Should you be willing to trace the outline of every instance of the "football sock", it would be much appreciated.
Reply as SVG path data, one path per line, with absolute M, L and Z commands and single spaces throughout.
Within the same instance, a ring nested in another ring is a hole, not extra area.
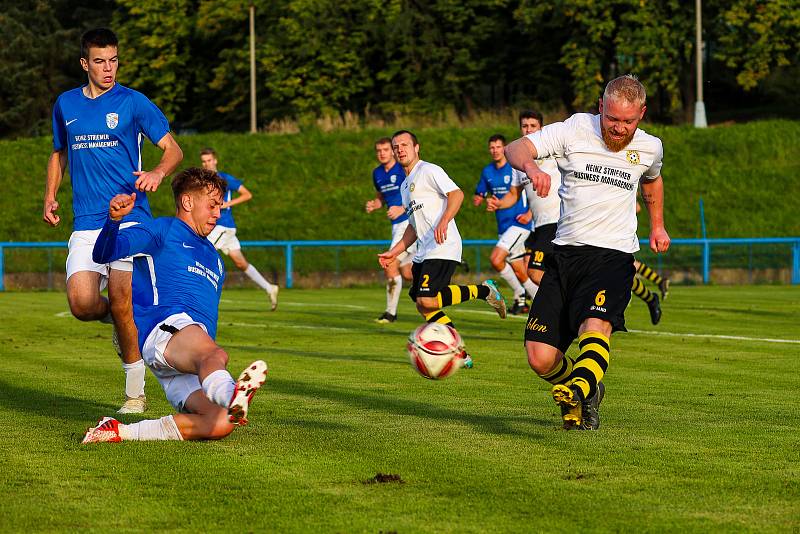
M 109 310 L 106 316 L 99 320 L 101 323 L 114 325 L 112 314 L 111 316 L 110 307 Z
M 118 430 L 119 434 L 123 441 L 153 441 L 184 440 L 172 416 L 170 415 L 158 419 L 148 420 L 144 420 L 131 424 L 119 424 Z
M 270 290 L 272 286 L 257 270 L 251 263 L 244 272 L 244 273 L 260 287 L 266 291 Z
M 578 387 L 583 395 L 584 400 L 594 395 L 597 389 L 597 385 L 602 379 L 607 369 L 609 361 L 610 340 L 599 332 L 587 331 L 578 338 L 580 353 L 574 363 L 568 383 Z
M 653 301 L 654 295 L 645 285 L 638 277 L 634 276 L 632 286 L 632 291 L 636 296 L 640 298 L 647 303 Z
M 122 367 L 125 373 L 125 392 L 127 397 L 133 398 L 137 398 L 144 395 L 145 381 L 145 366 L 144 361 L 141 359 L 136 362 L 129 364 L 123 362 Z
M 554 385 L 564 383 L 566 379 L 570 376 L 573 371 L 574 363 L 572 359 L 565 355 L 562 358 L 551 371 L 545 374 L 538 375 L 543 379 Z
M 235 382 L 230 374 L 227 370 L 223 369 L 212 372 L 202 382 L 202 388 L 208 398 L 214 403 L 224 408 L 228 407 L 235 391 Z
M 637 273 L 656 284 L 661 284 L 663 279 L 658 273 L 643 262 L 639 261 L 639 265 L 637 269 Z
M 402 290 L 402 278 L 401 274 L 387 280 L 386 288 L 387 296 L 387 304 L 386 311 L 392 315 L 397 315 L 397 310 L 400 297 Z
M 525 290 L 522 285 L 517 278 L 516 274 L 512 267 L 507 263 L 499 273 L 501 277 L 505 280 L 510 287 L 514 295 L 524 294 Z
M 538 290 L 539 286 L 532 281 L 531 279 L 527 279 L 523 284 L 525 291 L 532 300 L 534 298 Z
M 490 293 L 490 288 L 484 285 L 466 285 L 462 286 L 454 285 L 450 285 L 438 293 L 437 297 L 440 308 L 476 299 L 486 300 Z
M 430 323 L 434 323 L 434 322 L 450 326 L 454 328 L 454 325 L 451 319 L 441 309 L 424 315 L 426 322 Z

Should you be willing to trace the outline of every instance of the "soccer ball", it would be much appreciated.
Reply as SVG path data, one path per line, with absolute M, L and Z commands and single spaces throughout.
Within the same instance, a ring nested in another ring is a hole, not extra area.
M 409 336 L 407 349 L 411 364 L 418 373 L 429 379 L 443 379 L 455 373 L 464 363 L 464 346 L 461 337 L 456 330 L 452 327 L 438 323 L 425 323 L 413 331 Z

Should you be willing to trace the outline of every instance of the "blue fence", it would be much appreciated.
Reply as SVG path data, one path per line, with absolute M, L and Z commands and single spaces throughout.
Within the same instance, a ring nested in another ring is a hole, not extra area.
M 800 284 L 800 237 L 783 237 L 781 238 L 732 238 L 710 239 L 672 239 L 672 246 L 691 246 L 699 248 L 701 256 L 702 283 L 709 283 L 713 248 L 719 246 L 743 246 L 781 244 L 791 246 L 791 284 Z M 390 242 L 383 240 L 340 240 L 336 241 L 241 241 L 242 247 L 259 247 L 282 248 L 285 256 L 286 287 L 290 289 L 293 285 L 294 257 L 295 249 L 313 247 L 387 247 Z M 67 248 L 67 242 L 0 242 L 0 291 L 5 290 L 4 276 L 5 272 L 4 251 L 11 248 Z M 463 240 L 464 247 L 478 246 L 494 246 L 496 240 Z M 641 239 L 643 250 L 648 248 L 648 239 Z M 476 255 L 478 263 L 476 270 L 480 273 L 480 256 Z

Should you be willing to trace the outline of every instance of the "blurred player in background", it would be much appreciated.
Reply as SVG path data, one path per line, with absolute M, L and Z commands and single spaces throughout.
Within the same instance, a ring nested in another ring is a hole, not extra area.
M 224 172 L 219 171 L 217 167 L 218 163 L 216 152 L 211 148 L 205 148 L 201 150 L 200 157 L 203 168 L 216 172 L 227 181 L 227 189 L 224 193 L 220 219 L 208 237 L 218 250 L 229 256 L 238 269 L 242 271 L 254 282 L 267 293 L 271 303 L 271 310 L 275 311 L 278 304 L 278 286 L 267 281 L 252 264 L 248 262 L 242 252 L 240 243 L 236 235 L 237 231 L 232 211 L 233 206 L 252 200 L 252 193 L 243 185 L 242 181 Z M 231 196 L 233 192 L 237 193 L 236 197 Z
M 381 208 L 385 205 L 387 209 L 386 213 L 392 225 L 392 236 L 390 248 L 394 246 L 402 237 L 408 224 L 408 218 L 403 207 L 400 188 L 406 176 L 403 167 L 396 161 L 392 150 L 390 138 L 384 137 L 375 142 L 375 148 L 376 157 L 379 164 L 373 171 L 373 184 L 376 190 L 376 197 L 367 201 L 364 208 L 368 214 Z M 384 269 L 386 280 L 386 310 L 375 321 L 384 324 L 395 322 L 397 318 L 397 310 L 402 287 L 402 279 L 412 281 L 411 266 L 411 258 L 416 248 L 413 244 L 410 249 L 400 253 L 395 260 L 387 265 Z
M 392 135 L 392 146 L 396 160 L 403 166 L 407 176 L 401 188 L 402 202 L 410 221 L 401 239 L 386 252 L 379 254 L 379 262 L 384 268 L 416 242 L 417 248 L 413 259 L 412 271 L 413 281 L 408 295 L 415 301 L 417 309 L 427 322 L 434 322 L 455 326 L 443 310 L 444 307 L 475 299 L 485 300 L 504 319 L 506 315 L 505 301 L 493 282 L 489 280 L 480 285 L 450 285 L 452 276 L 461 261 L 462 243 L 455 219 L 464 198 L 463 192 L 438 165 L 419 160 L 419 146 L 416 136 L 408 131 L 402 130 Z M 472 358 L 465 353 L 465 367 L 472 367 Z
M 497 225 L 498 241 L 491 253 L 490 260 L 493 267 L 508 284 L 513 291 L 514 303 L 511 309 L 511 314 L 528 313 L 525 296 L 527 291 L 531 298 L 535 297 L 536 287 L 529 279 L 524 261 L 525 243 L 531 231 L 531 214 L 524 198 L 518 198 L 516 202 L 502 209 L 494 209 Z M 498 133 L 489 137 L 488 146 L 492 162 L 484 167 L 473 197 L 473 206 L 480 206 L 487 195 L 494 199 L 503 198 L 511 189 L 513 168 L 507 162 L 504 152 L 506 138 Z
M 657 325 L 660 321 L 662 314 L 659 297 L 648 289 L 645 284 L 644 279 L 649 280 L 658 286 L 661 294 L 661 300 L 666 300 L 669 290 L 670 283 L 668 278 L 662 276 L 656 271 L 643 262 L 635 259 L 634 264 L 636 271 L 636 275 L 633 280 L 632 292 L 646 303 L 648 307 L 653 325 Z M 636 206 L 637 215 L 641 209 L 640 205 L 637 201 Z
M 127 399 L 118 413 L 140 413 L 146 410 L 144 386 L 145 368 L 136 342 L 137 334 L 132 315 L 131 258 L 123 257 L 109 263 L 97 263 L 92 260 L 92 249 L 106 218 L 109 200 L 117 194 L 139 192 L 139 201 L 122 224 L 131 225 L 150 220 L 151 214 L 146 192 L 156 191 L 164 177 L 170 174 L 182 160 L 182 151 L 170 133 L 168 121 L 163 114 L 147 97 L 116 82 L 118 62 L 118 39 L 110 29 L 101 28 L 88 31 L 82 36 L 80 63 L 88 78 L 87 85 L 60 94 L 53 108 L 53 150 L 48 163 L 43 212 L 43 220 L 54 227 L 60 222 L 56 197 L 68 163 L 73 195 L 74 230 L 69 240 L 69 250 L 66 265 L 68 303 L 72 314 L 81 321 L 98 320 L 114 324 L 114 341 L 126 376 L 125 393 Z M 142 138 L 143 134 L 164 151 L 159 164 L 149 172 L 141 169 Z M 107 283 L 108 299 L 100 293 Z
M 531 308 L 525 332 L 526 350 L 530 366 L 538 375 L 552 384 L 552 398 L 561 407 L 564 429 L 594 430 L 600 427 L 599 408 L 605 389 L 602 380 L 609 364 L 611 333 L 625 328 L 624 312 L 629 301 L 635 271 L 633 253 L 639 249 L 635 208 L 637 189 L 639 185 L 650 216 L 650 247 L 655 253 L 666 252 L 671 244 L 663 220 L 662 142 L 637 127 L 646 110 L 644 86 L 634 77 L 626 74 L 609 82 L 599 103 L 599 115 L 578 113 L 561 123 L 553 123 L 510 144 L 505 151 L 513 167 L 526 173 L 538 195 L 545 196 L 550 192 L 550 176 L 538 168 L 535 159 L 555 155 L 563 180 L 559 191 L 562 204 L 553 253 L 548 260 L 540 288 Z M 574 360 L 564 354 L 577 336 L 580 353 Z
M 107 219 L 93 249 L 94 261 L 104 263 L 136 254 L 147 254 L 135 258 L 133 287 L 137 295 L 134 308 L 140 350 L 147 365 L 160 382 L 169 402 L 178 414 L 123 425 L 113 418 L 104 418 L 86 433 L 82 443 L 133 441 L 220 439 L 230 434 L 236 425 L 247 424 L 247 412 L 253 395 L 266 379 L 267 367 L 261 359 L 249 365 L 235 382 L 227 370 L 228 355 L 215 341 L 217 327 L 219 300 L 225 276 L 224 264 L 215 248 L 207 238 L 220 216 L 226 183 L 217 173 L 207 169 L 189 168 L 179 173 L 171 182 L 177 211 L 175 217 L 163 217 L 124 229 L 120 225 L 123 217 L 130 213 L 138 199 L 136 194 L 115 196 L 109 203 Z
M 511 187 L 508 193 L 503 198 L 494 197 L 487 199 L 487 209 L 491 211 L 503 209 L 513 206 L 524 193 L 534 220 L 533 231 L 525 243 L 525 248 L 528 253 L 527 274 L 531 282 L 526 289 L 532 300 L 535 296 L 545 271 L 545 260 L 554 251 L 552 242 L 556 234 L 557 224 L 560 214 L 560 201 L 558 190 L 561 184 L 561 175 L 554 157 L 536 159 L 536 163 L 541 170 L 550 176 L 550 194 L 541 198 L 534 190 L 526 174 L 513 168 Z M 540 130 L 544 124 L 542 114 L 531 109 L 520 112 L 519 119 L 520 130 L 523 137 Z

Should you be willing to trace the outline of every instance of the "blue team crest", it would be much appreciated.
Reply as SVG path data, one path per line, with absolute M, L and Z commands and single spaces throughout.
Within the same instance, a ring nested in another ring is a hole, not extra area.
M 106 123 L 109 129 L 115 129 L 119 122 L 119 118 L 117 113 L 108 113 L 106 116 Z
M 397 176 L 395 175 L 391 175 L 390 178 L 389 177 L 391 183 L 394 184 L 396 181 Z
M 511 180 L 511 179 L 510 175 L 504 175 L 503 180 L 505 184 L 509 184 Z

